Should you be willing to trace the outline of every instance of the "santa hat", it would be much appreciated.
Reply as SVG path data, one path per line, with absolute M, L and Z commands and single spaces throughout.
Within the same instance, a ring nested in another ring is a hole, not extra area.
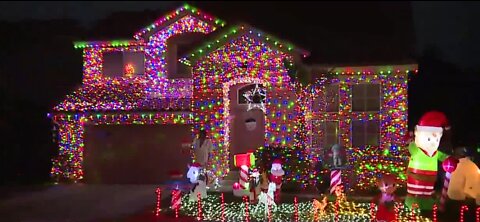
M 272 162 L 272 166 L 274 164 L 278 164 L 282 165 L 282 161 L 280 159 L 276 159 Z
M 191 167 L 201 168 L 202 166 L 200 163 L 196 162 L 191 164 L 188 166 Z
M 430 111 L 426 113 L 420 118 L 418 125 L 416 126 L 416 130 L 422 131 L 433 132 L 441 133 L 443 130 L 443 126 L 447 130 L 450 128 L 448 122 L 448 121 L 444 113 L 437 111 Z

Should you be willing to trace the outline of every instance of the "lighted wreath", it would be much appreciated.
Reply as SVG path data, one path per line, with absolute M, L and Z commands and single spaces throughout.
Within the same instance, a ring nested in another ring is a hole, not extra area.
M 248 105 L 247 111 L 249 111 L 256 108 L 260 109 L 264 112 L 266 111 L 265 104 L 266 94 L 266 90 L 258 84 L 255 84 L 255 88 L 252 89 L 245 92 L 244 92 L 243 96 L 246 100 Z

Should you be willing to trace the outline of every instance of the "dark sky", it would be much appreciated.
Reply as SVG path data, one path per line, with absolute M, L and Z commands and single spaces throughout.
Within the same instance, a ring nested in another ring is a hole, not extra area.
M 190 4 L 226 21 L 229 26 L 243 21 L 259 29 L 309 50 L 313 54 L 304 62 L 315 63 L 329 63 L 349 65 L 365 64 L 376 65 L 409 62 L 417 62 L 420 67 L 418 75 L 414 75 L 409 83 L 408 120 L 411 129 L 424 112 L 435 109 L 445 112 L 452 124 L 453 140 L 456 144 L 470 144 L 479 142 L 480 109 L 478 87 L 480 83 L 480 28 L 480 3 L 474 2 L 312 2 L 229 2 L 194 2 Z M 78 40 L 108 40 L 131 38 L 135 32 L 172 10 L 181 6 L 183 2 L 150 1 L 118 2 L 0 2 L 0 42 L 4 43 L 0 52 L 0 113 L 0 129 L 4 134 L 5 141 L 0 151 L 0 175 L 15 181 L 46 181 L 51 168 L 51 159 L 58 152 L 58 148 L 52 141 L 51 120 L 45 115 L 81 83 L 82 75 L 82 61 L 81 50 L 74 49 L 72 42 Z M 477 70 L 460 70 L 457 66 L 464 68 L 472 67 Z M 67 18 L 79 21 L 86 27 L 79 27 L 77 22 Z
M 446 60 L 452 62 L 465 68 L 473 66 L 479 62 L 480 46 L 477 42 L 480 37 L 480 31 L 476 25 L 480 19 L 480 2 L 455 2 L 411 2 L 416 44 L 414 51 L 421 53 L 426 47 L 433 46 L 438 47 Z M 213 2 L 207 3 L 195 2 L 192 4 L 205 11 L 223 18 L 231 25 L 231 18 L 225 18 L 217 14 L 223 14 L 227 17 L 234 17 L 240 21 L 254 22 L 253 26 L 275 26 L 275 21 L 266 17 L 271 15 L 281 23 L 287 19 L 305 23 L 301 26 L 310 26 L 314 29 L 324 29 L 328 34 L 329 28 L 324 16 L 318 15 L 319 20 L 315 21 L 315 13 L 326 14 L 333 20 L 344 20 L 354 22 L 356 16 L 361 15 L 362 11 L 371 15 L 367 8 L 369 4 L 348 2 L 342 3 L 321 2 L 317 3 L 313 2 L 304 3 L 296 2 L 289 7 L 286 3 L 223 3 Z M 38 19 L 71 18 L 79 20 L 84 24 L 90 24 L 96 20 L 104 18 L 113 12 L 122 11 L 142 11 L 146 9 L 164 11 L 180 6 L 183 2 L 153 1 L 128 1 L 110 2 L 90 1 L 46 2 L 0 2 L 1 13 L 0 20 L 18 21 L 24 19 Z M 322 36 L 315 36 L 315 31 L 307 32 L 303 31 L 306 36 L 288 39 L 302 46 L 302 42 L 308 42 L 307 38 L 318 38 L 318 45 L 322 44 Z M 394 18 L 396 14 L 401 14 L 405 9 L 396 7 L 394 3 L 384 3 L 383 9 Z M 366 33 L 371 32 L 373 27 L 381 21 L 373 21 L 369 24 L 363 24 Z M 305 47 L 322 58 L 321 52 L 311 44 Z M 349 29 L 348 23 L 335 22 L 330 23 Z M 285 39 L 291 36 L 286 30 L 285 35 L 274 33 Z M 380 28 L 374 28 L 380 31 L 388 30 L 389 24 L 381 24 L 388 27 Z M 345 40 L 345 36 L 332 32 L 336 37 Z M 355 44 L 361 45 L 363 40 L 359 38 Z M 316 63 L 322 63 L 321 59 L 317 59 Z M 395 24 L 390 24 L 391 28 L 395 28 Z M 387 51 L 389 46 L 383 46 Z M 259 14 L 259 9 L 264 12 Z M 298 11 L 306 12 L 298 14 Z M 359 60 L 358 57 L 351 60 Z

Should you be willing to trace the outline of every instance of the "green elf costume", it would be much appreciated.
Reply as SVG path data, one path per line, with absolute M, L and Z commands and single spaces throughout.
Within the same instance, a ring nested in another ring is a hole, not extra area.
M 448 122 L 446 117 L 443 113 L 436 111 L 431 111 L 424 114 L 415 128 L 415 140 L 409 145 L 408 149 L 411 154 L 407 171 L 407 196 L 405 200 L 406 207 L 412 208 L 414 204 L 418 205 L 416 207 L 422 210 L 431 210 L 435 202 L 431 195 L 434 193 L 434 185 L 436 181 L 437 171 L 437 161 L 443 161 L 449 157 L 449 156 L 438 150 L 439 143 L 443 132 L 443 127 L 448 128 Z

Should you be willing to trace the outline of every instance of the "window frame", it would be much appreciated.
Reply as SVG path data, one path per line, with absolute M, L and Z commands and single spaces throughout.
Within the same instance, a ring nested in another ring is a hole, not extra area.
M 112 51 L 106 51 L 102 52 L 102 62 L 101 75 L 104 77 L 114 79 L 128 78 L 125 72 L 125 66 L 128 64 L 125 59 L 125 55 L 126 53 L 130 53 L 141 54 L 143 57 L 143 67 L 142 72 L 137 74 L 133 73 L 132 77 L 145 77 L 146 73 L 146 57 L 144 51 L 139 51 L 119 50 L 116 50 Z M 111 53 L 117 53 L 121 54 L 121 75 L 110 76 L 105 74 L 105 55 Z
M 360 84 L 356 84 L 352 85 L 351 96 L 352 108 L 352 112 L 377 112 L 381 111 L 382 96 L 381 91 L 381 83 L 358 83 Z M 378 98 L 377 95 L 373 96 L 369 95 L 369 87 L 378 87 Z M 376 106 L 375 109 L 369 109 L 369 101 L 374 99 L 379 102 L 378 103 L 378 110 Z M 361 89 L 361 93 L 362 93 L 361 97 L 355 96 L 354 91 L 355 86 L 356 87 L 363 87 L 359 89 Z M 360 102 L 361 102 L 361 109 L 357 110 L 355 110 L 355 101 Z
M 379 120 L 373 119 L 375 120 L 352 120 L 351 124 L 351 141 L 352 147 L 373 146 L 379 146 L 380 144 L 381 138 L 381 125 L 380 120 Z M 363 124 L 361 132 L 358 132 L 362 134 L 362 144 L 359 144 L 355 143 L 355 139 L 353 139 L 357 137 L 353 134 L 359 131 L 354 128 L 355 122 L 359 122 Z M 375 134 L 369 132 L 369 127 L 371 123 L 376 123 L 376 127 L 377 131 Z M 370 135 L 375 135 L 376 139 L 376 144 L 368 144 L 369 138 Z
M 321 151 L 328 151 L 334 144 L 338 144 L 340 140 L 339 138 L 340 134 L 339 132 L 340 128 L 340 121 L 336 120 L 316 120 L 314 125 L 315 125 L 319 126 L 314 128 L 322 130 L 323 134 L 321 139 L 316 139 L 316 141 L 318 141 L 316 145 L 316 149 L 324 149 Z M 327 124 L 329 123 L 334 123 L 335 127 L 335 131 L 336 132 L 332 133 L 327 130 Z M 334 137 L 335 139 L 334 143 L 330 144 L 328 144 L 328 139 L 326 139 L 331 137 Z M 318 142 L 322 142 L 322 146 L 319 146 Z M 317 136 L 319 135 L 315 135 L 313 136 Z

